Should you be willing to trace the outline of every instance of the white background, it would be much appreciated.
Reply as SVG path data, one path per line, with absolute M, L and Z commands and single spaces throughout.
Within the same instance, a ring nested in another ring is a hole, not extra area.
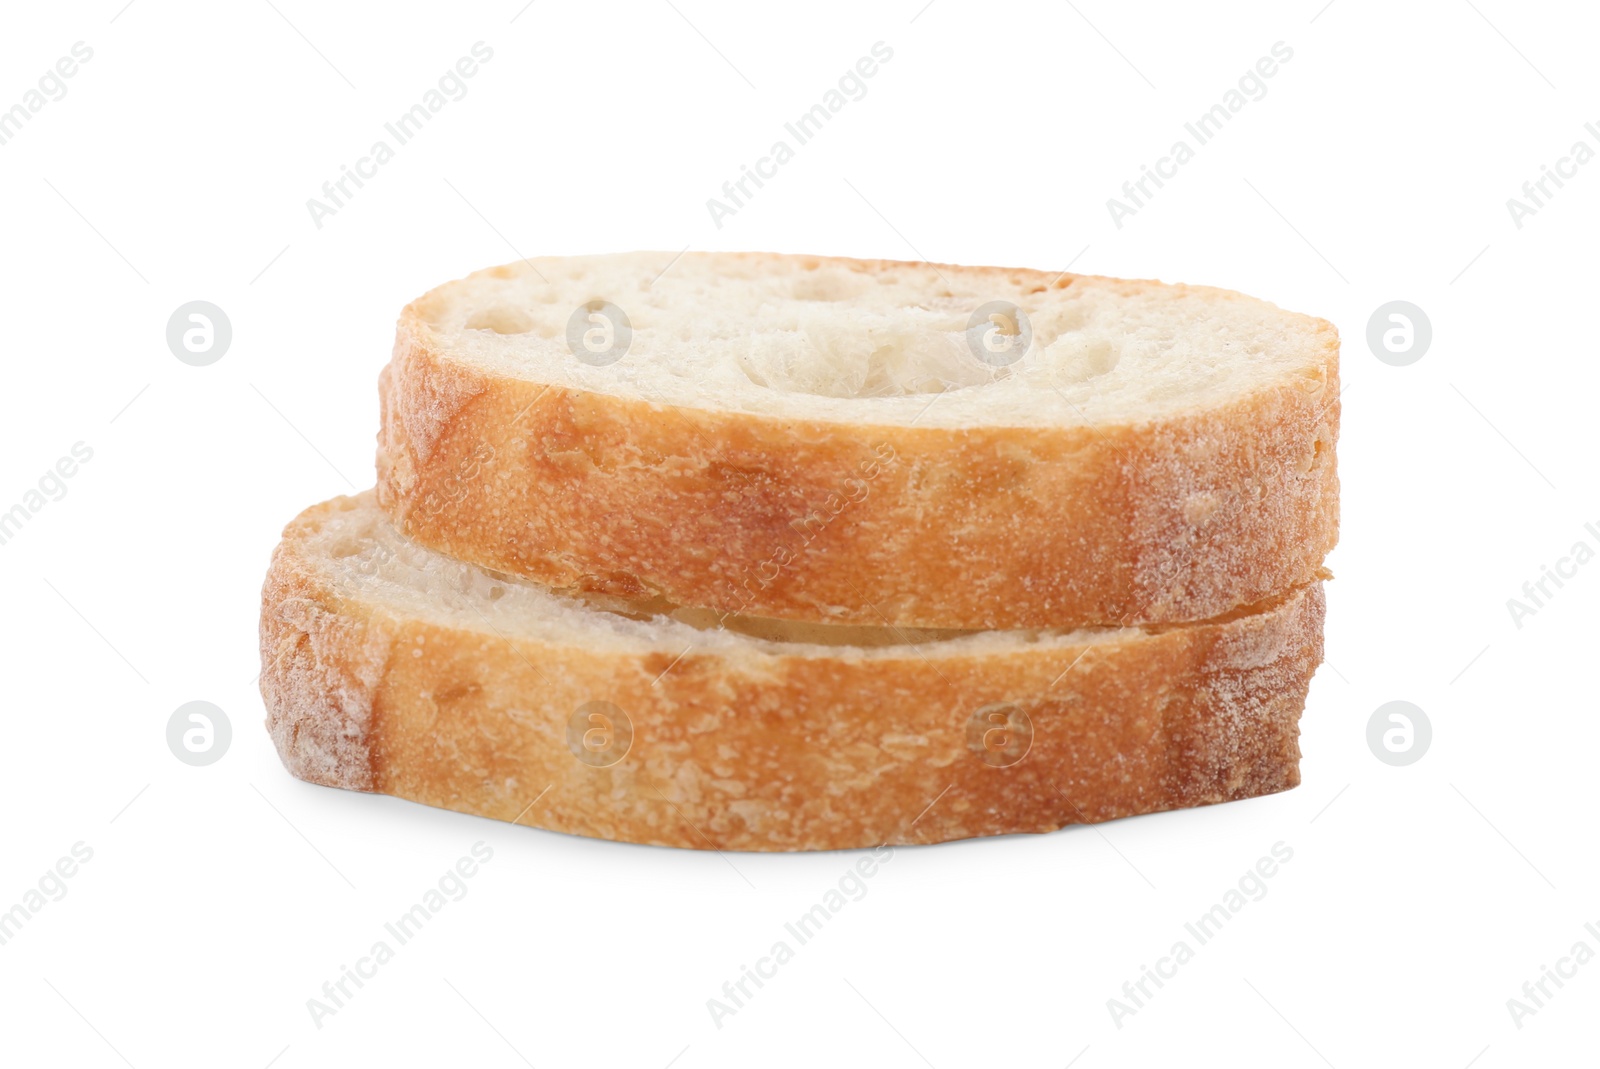
M 10 508 L 79 440 L 94 456 L 0 553 L 5 636 L 0 909 L 10 907 L 80 840 L 94 856 L 0 953 L 0 1062 L 89 1066 L 672 1065 L 1521 1065 L 1593 1061 L 1600 964 L 1588 965 L 1519 1030 L 1505 1004 L 1600 921 L 1594 794 L 1599 563 L 1587 566 L 1519 629 L 1505 605 L 1597 523 L 1594 305 L 1600 162 L 1589 165 L 1519 230 L 1505 203 L 1600 120 L 1596 14 L 1585 6 L 1454 0 L 1135 5 L 979 0 L 741 4 L 715 0 L 351 5 L 106 1 L 12 7 L 0 43 L 0 107 L 10 107 L 78 40 L 95 55 L 0 153 L 0 291 L 6 295 L 0 508 Z M 522 255 L 681 248 L 798 251 L 1007 265 L 1218 284 L 1333 320 L 1343 331 L 1342 543 L 1331 559 L 1326 657 L 1303 717 L 1304 785 L 1271 798 L 1029 837 L 899 850 L 856 901 L 719 1030 L 705 1004 L 837 881 L 854 857 L 700 854 L 586 841 L 304 784 L 285 774 L 261 725 L 256 636 L 259 584 L 278 531 L 304 505 L 371 484 L 377 381 L 400 305 L 441 281 Z M 480 839 L 495 857 L 433 924 L 319 1030 L 305 1004 Z M 704 204 L 881 39 L 895 54 L 854 101 L 736 216 L 714 226 Z M 495 54 L 455 101 L 319 231 L 305 204 L 481 39 Z M 1294 57 L 1151 203 L 1117 229 L 1105 204 L 1280 40 Z M 1106 1006 L 1279 840 L 1295 855 L 1225 930 L 1120 1029 Z M 1394 698 L 1417 702 L 1433 721 L 1432 749 L 1409 768 L 1380 764 L 1364 741 L 1372 710 Z M 195 298 L 216 302 L 233 321 L 232 349 L 209 368 L 180 364 L 164 342 L 168 315 Z M 1408 368 L 1380 364 L 1364 342 L 1368 315 L 1394 298 L 1415 302 L 1432 318 L 1433 347 Z M 192 769 L 166 749 L 167 717 L 195 698 L 227 710 L 234 743 L 218 764 Z

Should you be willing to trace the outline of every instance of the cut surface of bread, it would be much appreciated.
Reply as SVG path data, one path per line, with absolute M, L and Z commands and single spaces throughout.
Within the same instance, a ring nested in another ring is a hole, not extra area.
M 288 525 L 265 581 L 261 621 L 262 688 L 268 729 L 288 770 L 302 779 L 579 835 L 720 851 L 839 849 L 1026 832 L 1274 793 L 1298 784 L 1298 717 L 1321 652 L 1323 599 L 1316 581 L 1221 619 L 1175 627 L 925 633 L 742 620 L 739 631 L 688 612 L 675 619 L 642 604 L 580 600 L 432 552 L 399 534 L 367 493 L 314 506 Z
M 1021 270 L 753 254 L 640 254 L 523 261 L 441 286 L 405 309 L 381 388 L 378 501 L 408 537 L 458 558 L 561 588 L 761 617 L 823 623 L 951 629 L 1102 626 L 1207 620 L 1316 580 L 1337 535 L 1338 336 L 1331 324 L 1228 291 Z

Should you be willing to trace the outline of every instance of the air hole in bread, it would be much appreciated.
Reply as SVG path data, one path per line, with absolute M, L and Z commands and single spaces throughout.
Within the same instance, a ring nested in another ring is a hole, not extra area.
M 504 335 L 531 333 L 535 325 L 533 318 L 524 310 L 507 306 L 492 306 L 474 311 L 465 322 L 466 329 L 485 330 Z
M 1116 368 L 1123 355 L 1122 346 L 1107 338 L 1093 338 L 1072 332 L 1058 338 L 1047 348 L 1047 362 L 1055 368 L 1056 380 L 1063 385 L 1081 383 L 1108 374 Z
M 1316 467 L 1328 445 L 1329 429 L 1326 424 L 1321 424 L 1318 429 L 1315 437 L 1311 443 L 1309 448 L 1299 459 L 1295 466 L 1297 473 L 1306 474 Z
M 795 277 L 790 293 L 791 300 L 822 302 L 847 302 L 863 296 L 871 284 L 864 276 L 853 276 L 830 272 L 826 274 L 810 273 Z
M 962 319 L 938 313 L 864 316 L 846 321 L 826 312 L 785 318 L 778 326 L 785 327 L 752 334 L 739 358 L 740 366 L 752 383 L 779 392 L 841 398 L 866 398 L 937 394 L 991 383 L 1010 373 L 1010 369 L 985 366 L 973 357 L 967 343 Z
M 362 552 L 364 547 L 355 537 L 342 538 L 330 545 L 328 552 L 329 556 L 336 559 L 341 559 L 354 556 Z

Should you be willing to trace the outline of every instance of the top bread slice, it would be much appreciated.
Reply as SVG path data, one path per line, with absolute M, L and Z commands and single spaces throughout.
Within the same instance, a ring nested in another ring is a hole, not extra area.
M 443 285 L 405 308 L 382 384 L 377 497 L 406 536 L 459 559 L 561 588 L 755 616 L 825 623 L 971 629 L 1142 625 L 1210 619 L 1315 580 L 1337 536 L 1338 335 L 1331 324 L 1225 290 L 1024 270 L 758 254 L 638 254 L 526 260 Z

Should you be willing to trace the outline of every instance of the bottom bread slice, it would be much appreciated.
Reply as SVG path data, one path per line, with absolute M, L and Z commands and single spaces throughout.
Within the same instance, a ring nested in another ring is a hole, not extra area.
M 1077 632 L 923 632 L 711 618 L 659 606 L 586 603 L 422 549 L 391 528 L 369 493 L 314 505 L 288 526 L 265 581 L 261 622 L 262 688 L 269 731 L 288 770 L 301 779 L 569 833 L 630 842 L 733 850 L 817 850 L 942 841 L 1058 827 L 1273 793 L 1299 784 L 1298 717 L 1322 651 L 1323 595 L 1315 583 L 1225 618 L 1181 626 Z

